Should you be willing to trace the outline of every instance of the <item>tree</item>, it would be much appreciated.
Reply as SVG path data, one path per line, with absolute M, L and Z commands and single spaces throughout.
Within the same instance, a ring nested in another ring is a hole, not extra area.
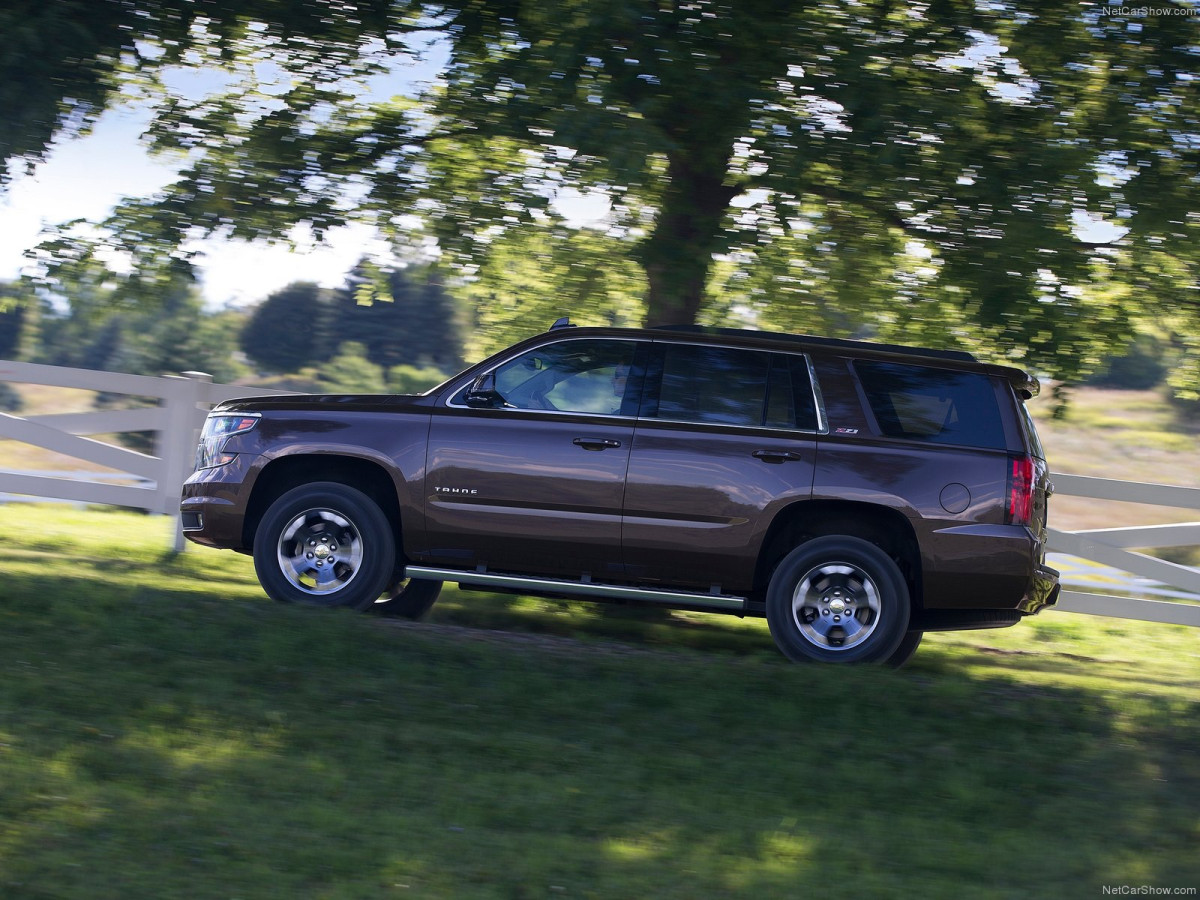
M 336 349 L 338 336 L 331 333 L 330 292 L 308 282 L 295 282 L 275 292 L 253 308 L 240 335 L 239 344 L 246 356 L 264 370 L 279 373 L 298 372 L 301 368 L 328 359 Z
M 347 393 L 384 393 L 386 389 L 383 369 L 367 358 L 365 346 L 360 343 L 351 341 L 340 345 L 333 356 L 322 365 L 303 370 L 301 374 L 314 380 L 322 392 Z
M 428 270 L 398 269 L 385 273 L 363 260 L 349 273 L 345 287 L 335 291 L 304 282 L 292 283 L 259 303 L 251 313 L 240 338 L 242 351 L 262 369 L 276 373 L 294 373 L 332 358 L 344 342 L 358 344 L 372 363 L 386 368 L 406 364 L 437 367 L 445 372 L 456 371 L 462 364 L 461 326 L 451 300 L 434 274 Z
M 687 323 L 719 309 L 733 316 L 807 320 L 816 309 L 847 328 L 915 326 L 940 343 L 1011 347 L 1013 357 L 1074 377 L 1128 329 L 1131 316 L 1159 303 L 1183 304 L 1194 328 L 1200 248 L 1200 158 L 1196 23 L 1188 8 L 1162 5 L 1171 15 L 1065 0 L 984 4 L 748 0 L 628 3 L 624 0 L 272 2 L 109 0 L 45 0 L 0 23 L 7 34 L 69 16 L 82 27 L 65 45 L 9 40 L 0 67 L 19 86 L 28 56 L 41 53 L 39 91 L 4 93 L 0 116 L 18 125 L 5 157 L 37 156 L 56 132 L 80 128 L 130 79 L 158 100 L 150 137 L 156 149 L 190 153 L 182 178 L 158 199 L 123 205 L 111 223 L 108 250 L 174 267 L 188 263 L 177 249 L 198 232 L 276 238 L 303 222 L 317 237 L 355 212 L 401 239 L 419 217 L 469 284 L 541 229 L 542 240 L 565 240 L 557 198 L 574 190 L 602 192 L 613 204 L 607 233 L 644 274 L 646 319 Z M 367 103 L 349 87 L 380 72 L 430 31 L 450 49 L 443 80 L 424 98 Z M 198 99 L 172 95 L 154 76 L 177 64 L 225 64 L 235 83 L 227 92 Z M 1120 238 L 1099 250 L 1076 233 L 1088 217 L 1102 219 Z M 713 295 L 715 283 L 753 288 L 736 310 Z M 1147 285 L 1137 293 L 1088 289 L 1098 277 Z M 53 250 L 69 258 L 85 255 L 69 233 Z
M 467 341 L 468 357 L 477 360 L 544 329 L 561 316 L 569 316 L 573 324 L 635 327 L 645 318 L 645 277 L 639 266 L 624 253 L 620 239 L 589 229 L 557 228 L 518 229 L 494 245 L 473 276 L 460 290 L 473 314 Z
M 0 359 L 20 359 L 29 355 L 36 340 L 36 306 L 31 302 L 25 285 L 0 281 Z
M 400 365 L 432 366 L 446 373 L 457 371 L 463 362 L 462 324 L 454 303 L 437 272 L 428 266 L 416 266 L 382 271 L 367 260 L 361 260 L 349 274 L 345 286 L 334 295 L 332 314 L 340 340 L 359 342 L 365 347 L 368 358 L 385 369 Z

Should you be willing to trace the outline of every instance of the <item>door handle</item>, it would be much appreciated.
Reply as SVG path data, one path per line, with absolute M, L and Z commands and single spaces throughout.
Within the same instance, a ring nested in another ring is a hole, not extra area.
M 582 447 L 587 450 L 594 451 L 598 451 L 610 448 L 617 448 L 621 447 L 621 441 L 616 439 L 585 437 L 578 437 L 573 440 L 573 444 Z
M 803 459 L 801 454 L 789 450 L 769 449 L 762 449 L 752 452 L 754 457 L 769 463 L 781 463 L 787 461 L 797 461 Z
M 597 451 L 609 448 L 619 448 L 621 445 L 621 441 L 614 439 L 591 437 L 578 437 L 573 440 L 574 444 L 588 450 Z

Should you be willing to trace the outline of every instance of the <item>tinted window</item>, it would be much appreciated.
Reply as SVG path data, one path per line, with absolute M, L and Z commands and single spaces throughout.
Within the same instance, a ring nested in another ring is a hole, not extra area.
M 1032 455 L 1040 459 L 1045 460 L 1045 452 L 1041 443 L 1039 435 L 1034 422 L 1025 403 L 1018 400 L 1018 404 L 1026 430 L 1027 437 Z
M 770 354 L 763 352 L 712 347 L 668 344 L 664 346 L 663 366 L 657 413 L 658 418 L 680 421 L 734 425 L 760 425 L 763 420 L 770 360 Z
M 528 352 L 499 366 L 494 372 L 495 389 L 507 404 L 518 409 L 547 410 L 601 414 L 636 414 L 636 401 L 632 402 L 632 409 L 625 410 L 627 388 L 635 347 L 634 342 L 614 340 L 581 340 L 557 342 Z
M 815 430 L 816 417 L 806 362 L 803 358 L 754 350 L 677 344 L 659 345 L 661 355 L 661 378 L 656 407 L 651 403 L 645 414 L 662 419 L 686 422 Z
M 816 431 L 819 425 L 816 402 L 807 358 L 793 355 L 776 357 L 776 365 L 782 365 L 785 361 L 790 372 L 793 389 L 795 426 L 803 430 Z
M 885 436 L 939 443 L 998 449 L 1003 449 L 1005 445 L 997 400 L 991 380 L 985 375 L 905 365 L 859 361 L 855 368 L 881 431 Z

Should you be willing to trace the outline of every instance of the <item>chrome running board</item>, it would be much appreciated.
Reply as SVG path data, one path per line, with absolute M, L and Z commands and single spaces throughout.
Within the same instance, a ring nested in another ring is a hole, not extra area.
M 601 583 L 529 577 L 409 565 L 405 570 L 406 578 L 446 581 L 462 584 L 486 586 L 516 590 L 524 589 L 534 594 L 550 593 L 633 600 L 668 605 L 707 608 L 737 612 L 744 611 L 746 598 L 721 594 L 658 590 Z

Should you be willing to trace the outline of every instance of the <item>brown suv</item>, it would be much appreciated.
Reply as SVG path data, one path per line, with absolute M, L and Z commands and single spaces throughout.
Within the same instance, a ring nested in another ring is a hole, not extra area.
M 433 604 L 442 582 L 527 594 L 621 600 L 766 617 L 778 647 L 793 660 L 903 663 L 926 631 L 1007 626 L 1057 601 L 1058 574 L 1044 565 L 1048 466 L 1023 401 L 1037 393 L 1038 381 L 1020 370 L 981 363 L 968 354 L 771 333 L 725 330 L 575 328 L 560 321 L 550 331 L 505 350 L 420 396 L 312 395 L 225 402 L 209 415 L 181 506 L 185 534 L 198 543 L 252 553 L 261 584 L 274 599 L 420 616 Z

